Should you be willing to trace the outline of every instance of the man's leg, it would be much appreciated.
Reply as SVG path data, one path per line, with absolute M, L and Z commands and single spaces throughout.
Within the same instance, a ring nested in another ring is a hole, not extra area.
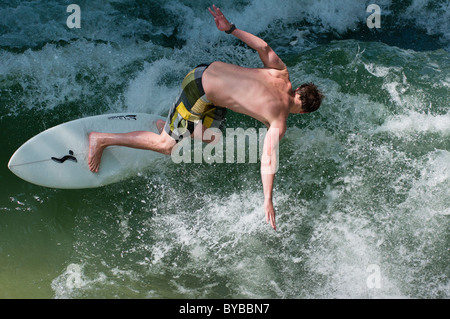
M 205 143 L 215 145 L 213 144 L 217 144 L 222 136 L 222 132 L 218 129 L 208 128 L 201 124 L 199 124 L 195 126 L 195 128 L 193 134 L 191 135 L 194 139 L 199 140 L 200 140 Z
M 98 172 L 103 151 L 106 147 L 115 145 L 140 149 L 150 150 L 158 152 L 163 154 L 170 155 L 173 147 L 176 145 L 176 141 L 172 138 L 163 130 L 160 135 L 146 131 L 134 131 L 136 132 L 124 133 L 105 133 L 91 132 L 89 135 L 89 150 L 88 163 L 89 167 L 92 172 Z
M 160 133 L 164 130 L 165 122 L 166 121 L 161 120 L 157 120 L 156 125 L 159 132 Z

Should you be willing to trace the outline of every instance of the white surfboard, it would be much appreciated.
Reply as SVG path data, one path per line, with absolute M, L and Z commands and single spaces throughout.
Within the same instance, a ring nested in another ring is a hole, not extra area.
M 102 186 L 122 180 L 133 175 L 149 166 L 158 158 L 164 156 L 156 152 L 117 146 L 107 147 L 103 153 L 101 165 L 98 174 L 90 171 L 87 163 L 89 142 L 88 137 L 89 133 L 93 131 L 99 132 L 120 133 L 143 130 L 157 133 L 156 120 L 166 120 L 158 115 L 147 114 L 125 113 L 123 114 L 111 114 L 88 117 L 64 123 L 49 129 L 35 136 L 22 145 L 13 155 L 8 164 L 8 168 L 19 177 L 29 182 L 46 187 L 68 189 L 92 188 Z

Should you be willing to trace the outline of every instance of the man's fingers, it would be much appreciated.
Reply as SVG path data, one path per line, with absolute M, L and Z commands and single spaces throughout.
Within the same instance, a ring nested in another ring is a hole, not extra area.
M 269 223 L 273 229 L 276 230 L 275 219 L 276 218 L 272 217 L 267 221 L 268 225 Z
M 224 17 L 224 15 L 221 11 L 220 8 L 216 7 L 213 3 L 213 7 L 216 13 L 216 16 L 219 17 L 221 16 Z
M 208 7 L 209 12 L 212 14 L 215 19 L 217 16 L 217 14 L 212 10 L 210 10 L 212 9 Z
M 270 223 L 272 227 L 272 228 L 276 230 L 275 221 L 275 216 L 271 215 L 270 218 Z
M 276 230 L 275 218 L 275 214 L 270 212 L 266 212 L 266 223 L 270 224 L 273 229 Z
M 220 10 L 221 9 L 217 8 L 213 3 L 213 11 L 209 6 L 208 8 L 209 12 L 214 16 L 216 17 L 220 15 L 223 15 Z
M 223 15 L 223 14 L 220 9 L 221 8 L 217 8 L 214 4 L 213 6 L 215 10 L 218 14 L 219 15 Z

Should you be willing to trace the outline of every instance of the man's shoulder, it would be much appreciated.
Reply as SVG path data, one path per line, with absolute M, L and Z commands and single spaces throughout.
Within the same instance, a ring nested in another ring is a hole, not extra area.
M 270 76 L 278 78 L 282 78 L 289 79 L 289 72 L 287 68 L 281 69 L 276 68 L 264 67 L 263 70 L 266 70 Z

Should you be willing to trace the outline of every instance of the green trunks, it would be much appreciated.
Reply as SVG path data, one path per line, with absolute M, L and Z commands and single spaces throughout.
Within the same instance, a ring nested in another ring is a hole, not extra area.
M 202 64 L 198 66 L 186 75 L 182 83 L 182 90 L 178 97 L 176 102 L 172 107 L 169 113 L 164 129 L 166 133 L 178 142 L 184 137 L 187 137 L 193 134 L 195 125 L 201 122 L 206 128 L 217 128 L 222 129 L 226 114 L 227 109 L 213 105 L 206 97 L 202 84 L 202 77 L 203 73 L 209 65 Z

